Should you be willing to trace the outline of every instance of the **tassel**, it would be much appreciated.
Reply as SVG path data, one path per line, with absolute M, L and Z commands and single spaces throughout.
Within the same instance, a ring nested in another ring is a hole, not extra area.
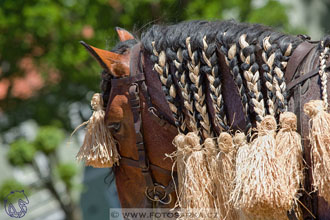
M 104 121 L 105 113 L 103 109 L 103 101 L 102 97 L 99 93 L 95 93 L 91 101 L 91 105 L 94 111 L 92 115 L 88 121 L 83 123 L 75 129 L 73 133 L 82 126 L 87 124 L 85 137 L 82 145 L 76 157 L 78 161 L 84 160 L 86 166 L 91 166 L 96 168 L 100 168 L 111 167 L 115 164 L 119 164 L 120 155 L 119 154 L 116 147 L 116 143 L 109 130 L 105 125 Z
M 325 104 L 324 101 L 318 100 L 312 100 L 304 105 L 304 111 L 311 119 L 309 138 L 311 146 L 312 169 L 313 177 L 313 185 L 316 190 L 318 190 L 319 196 L 323 197 L 326 201 L 330 203 L 330 114 L 326 112 Z
M 174 139 L 174 143 L 177 148 L 177 161 L 178 173 L 180 182 L 179 187 L 178 204 L 182 210 L 178 212 L 180 216 L 179 219 L 190 219 L 188 213 L 193 213 L 198 216 L 202 216 L 207 215 L 210 209 L 214 207 L 214 202 L 212 198 L 212 182 L 207 167 L 207 163 L 205 157 L 205 151 L 200 143 L 200 138 L 195 132 L 191 132 L 183 137 L 181 133 Z
M 231 135 L 226 132 L 221 132 L 218 138 L 218 146 L 220 150 L 219 155 L 218 153 L 217 159 L 219 162 L 219 171 L 218 169 L 219 176 L 218 183 L 219 181 L 217 192 L 219 197 L 223 196 L 221 200 L 222 202 L 221 206 L 222 210 L 221 215 L 225 217 L 222 219 L 232 220 L 236 220 L 238 217 L 236 212 L 233 207 L 233 205 L 230 201 L 230 195 L 232 191 L 234 186 L 235 168 L 235 164 L 236 150 L 233 143 L 233 139 Z
M 175 207 L 180 207 L 184 206 L 180 204 L 183 199 L 181 195 L 184 188 L 184 182 L 186 173 L 185 172 L 185 162 L 186 158 L 191 152 L 190 148 L 185 147 L 185 135 L 181 133 L 180 133 L 174 138 L 173 143 L 173 145 L 177 148 L 176 152 L 172 152 L 174 153 L 168 156 L 171 158 L 176 157 L 175 161 L 177 169 L 178 187 L 179 190 L 176 190 L 177 198 L 179 199 L 177 199 Z
M 211 208 L 213 208 L 215 213 L 220 214 L 219 218 L 222 219 L 226 216 L 222 215 L 224 211 L 223 207 L 221 206 L 224 202 L 222 197 L 223 196 L 218 194 L 219 190 L 218 189 L 221 185 L 219 174 L 219 164 L 217 156 L 219 152 L 214 140 L 211 138 L 207 138 L 204 142 L 204 147 L 207 164 L 208 169 L 211 181 L 211 198 L 213 202 L 213 204 L 211 204 Z
M 251 147 L 247 147 L 244 140 L 241 142 L 241 146 L 238 151 L 236 171 L 237 175 L 235 179 L 235 188 L 232 194 L 232 199 L 236 208 L 241 209 L 249 216 L 255 216 L 254 219 L 262 218 L 263 219 L 287 219 L 286 214 L 287 210 L 290 210 L 290 200 L 287 200 L 285 185 L 284 171 L 279 168 L 277 163 L 276 152 L 275 131 L 277 126 L 274 116 L 267 115 L 258 126 L 258 134 L 251 144 Z
M 286 188 L 287 192 L 288 200 L 291 200 L 291 211 L 293 210 L 295 215 L 297 219 L 301 219 L 302 215 L 301 209 L 299 208 L 298 201 L 298 194 L 300 189 L 303 184 L 303 171 L 304 167 L 302 154 L 303 152 L 301 142 L 301 136 L 296 132 L 297 126 L 297 118 L 295 114 L 291 112 L 285 112 L 280 115 L 280 124 L 281 128 L 276 136 L 277 154 L 276 154 L 279 161 L 278 164 L 284 172 L 286 180 Z
M 223 181 L 225 179 L 224 178 L 220 170 L 221 170 L 221 166 L 220 159 L 221 154 L 218 147 L 216 145 L 214 140 L 210 138 L 207 138 L 204 143 L 204 145 L 206 153 L 206 157 L 212 183 L 212 192 L 214 203 L 214 212 L 217 213 L 217 217 L 220 219 L 233 219 L 228 216 L 228 211 L 229 209 L 227 204 L 226 197 L 227 192 Z
M 248 156 L 250 153 L 250 146 L 248 145 L 246 137 L 244 133 L 237 132 L 233 138 L 233 142 L 237 151 L 235 170 L 236 170 L 235 175 L 234 184 L 234 188 L 230 196 L 230 203 L 232 203 L 235 210 L 237 210 L 238 214 L 238 218 L 236 219 L 245 220 L 249 220 L 254 218 L 249 218 L 245 212 L 240 208 L 240 204 L 241 194 L 242 193 L 244 184 L 242 180 L 244 180 L 249 177 L 247 177 L 247 173 L 242 166 L 242 165 L 247 163 Z
M 296 204 L 291 204 L 292 208 L 297 205 L 297 195 L 301 185 L 303 185 L 303 162 L 302 153 L 301 136 L 296 132 L 297 126 L 297 119 L 295 114 L 291 112 L 285 112 L 280 115 L 280 124 L 281 128 L 278 133 L 276 137 L 277 153 L 277 157 L 279 160 L 278 164 L 286 175 L 286 190 L 290 200 Z

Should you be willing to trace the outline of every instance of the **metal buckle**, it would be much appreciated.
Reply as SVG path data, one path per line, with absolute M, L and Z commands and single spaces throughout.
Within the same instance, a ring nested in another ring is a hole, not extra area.
M 156 114 L 157 111 L 155 107 L 151 107 L 147 109 L 149 110 L 148 111 L 157 117 L 159 116 Z
M 135 95 L 139 93 L 139 87 L 138 83 L 131 83 L 129 88 L 129 92 L 130 92 L 134 93 Z M 131 92 L 131 87 L 132 88 L 135 87 L 133 92 L 132 90 Z
M 151 201 L 155 202 L 159 202 L 164 205 L 170 204 L 172 202 L 172 198 L 171 194 L 167 194 L 165 190 L 166 189 L 163 185 L 155 183 L 155 184 L 152 188 L 148 187 L 146 187 L 145 194 L 147 198 Z M 168 196 L 168 201 L 166 201 L 166 199 Z M 156 190 L 158 189 L 162 190 L 160 191 Z

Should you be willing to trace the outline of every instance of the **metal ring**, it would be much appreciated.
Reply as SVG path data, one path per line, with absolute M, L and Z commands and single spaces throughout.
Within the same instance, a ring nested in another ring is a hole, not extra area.
M 131 83 L 130 86 L 131 87 L 135 86 L 135 92 L 138 93 L 139 93 L 139 87 L 138 83 Z
M 166 198 L 166 195 L 167 197 L 165 190 L 164 192 L 164 196 L 161 198 L 159 198 L 155 199 L 156 191 L 157 193 L 156 189 L 159 188 L 165 189 L 165 187 L 161 185 L 155 185 L 152 189 L 153 195 L 152 197 L 149 193 L 149 187 L 146 187 L 145 193 L 147 198 L 151 200 L 152 201 L 157 201 L 157 202 L 162 200 Z
M 158 118 L 160 117 L 156 114 L 157 110 L 155 107 L 150 107 L 149 106 L 148 111 Z
M 168 204 L 170 204 L 172 200 L 172 196 L 171 195 L 166 193 L 165 188 L 163 185 L 159 184 L 158 184 L 154 186 L 153 187 L 151 191 L 153 192 L 153 193 L 152 197 L 150 194 L 149 187 L 146 187 L 145 194 L 148 199 L 154 202 L 159 202 L 165 205 Z M 162 198 L 160 198 L 158 197 L 156 188 L 160 188 L 164 190 L 164 194 Z M 165 200 L 167 196 L 169 197 L 169 201 L 165 202 L 164 200 Z M 156 196 L 157 194 L 157 197 L 154 196 Z
M 162 200 L 158 201 L 164 205 L 167 205 L 171 203 L 172 201 L 172 195 L 170 194 L 166 195 L 170 198 L 169 199 L 167 202 L 165 202 Z M 166 197 L 165 196 L 165 198 L 166 198 Z

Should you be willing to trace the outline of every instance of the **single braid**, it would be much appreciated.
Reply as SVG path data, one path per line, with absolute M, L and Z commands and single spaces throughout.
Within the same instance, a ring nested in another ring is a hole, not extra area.
M 276 110 L 275 114 L 279 114 L 285 112 L 288 108 L 287 99 L 286 84 L 284 76 L 284 69 L 286 68 L 289 57 L 291 55 L 293 47 L 292 43 L 284 44 L 285 45 L 287 45 L 285 49 L 281 53 L 281 50 L 277 50 L 279 55 L 276 55 L 275 58 L 274 62 L 275 66 L 274 70 L 273 85 L 274 91 L 276 98 Z M 282 41 L 288 41 L 289 39 L 285 37 Z
M 180 66 L 176 66 L 175 63 L 176 59 L 181 57 L 182 60 L 182 53 L 181 49 L 177 49 L 177 51 L 169 44 L 168 43 L 165 51 L 166 51 L 167 62 L 170 67 L 171 67 L 170 70 L 172 74 L 172 77 L 174 85 L 177 91 L 177 95 L 175 101 L 179 103 L 179 104 L 175 105 L 178 107 L 178 111 L 180 112 L 180 128 L 181 132 L 186 133 L 187 131 L 186 122 L 183 105 L 184 103 L 182 100 L 181 90 L 179 82 L 179 76 L 182 71 L 182 65 Z M 178 54 L 181 53 L 181 56 Z M 175 65 L 170 65 L 173 64 Z
M 166 61 L 166 55 L 164 51 L 158 52 L 156 49 L 155 45 L 155 41 L 152 42 L 153 50 L 153 54 L 158 58 L 158 62 L 155 62 L 154 67 L 154 68 L 159 74 L 160 80 L 162 84 L 162 89 L 165 94 L 166 99 L 168 103 L 174 119 L 175 120 L 175 124 L 179 127 L 183 119 L 179 117 L 180 112 L 178 111 L 179 105 L 178 107 L 178 102 L 176 102 L 176 91 L 175 87 L 173 83 L 172 76 L 169 72 L 169 66 L 167 62 Z
M 264 71 L 264 77 L 266 81 L 265 86 L 266 84 L 267 92 L 267 100 L 268 112 L 269 114 L 274 116 L 275 114 L 275 97 L 273 85 L 274 62 L 276 54 L 275 53 L 275 49 L 269 41 L 270 37 L 271 36 L 268 36 L 263 39 L 262 46 L 263 50 L 262 51 L 262 58 L 264 62 L 262 66 Z
M 221 79 L 221 74 L 219 74 L 218 63 L 218 58 L 216 50 L 216 46 L 215 43 L 209 44 L 207 43 L 207 39 L 206 34 L 203 38 L 202 43 L 203 44 L 202 57 L 206 65 L 201 67 L 209 82 L 210 93 L 213 106 L 215 112 L 216 124 L 219 124 L 221 128 L 228 132 L 229 128 L 227 124 L 227 118 L 225 112 L 224 106 L 224 102 L 221 91 L 222 86 Z
M 244 34 L 239 37 L 239 44 L 241 48 L 240 57 L 243 63 L 241 67 L 244 72 L 244 77 L 246 81 L 250 99 L 250 103 L 253 109 L 256 114 L 256 120 L 261 121 L 265 115 L 265 110 L 263 96 L 261 92 L 260 83 L 259 65 L 256 63 L 255 50 L 255 46 L 249 44 L 246 40 L 247 35 Z
M 191 97 L 193 96 L 189 95 L 188 84 L 186 78 L 186 71 L 183 66 L 183 59 L 182 50 L 183 49 L 179 48 L 176 53 L 176 59 L 174 59 L 173 63 L 176 69 L 175 74 L 175 76 L 178 82 L 178 86 L 183 100 L 183 104 L 186 109 L 187 119 L 185 123 L 186 124 L 187 122 L 189 129 L 190 127 L 191 131 L 196 132 L 198 131 L 197 125 L 194 114 L 193 101 Z
M 320 66 L 319 69 L 319 73 L 321 81 L 321 87 L 322 99 L 324 103 L 325 106 L 323 107 L 328 108 L 328 104 L 327 89 L 327 77 L 328 75 L 326 71 L 326 62 L 329 55 L 329 51 L 330 51 L 329 45 L 325 45 L 325 42 L 323 41 L 320 42 L 321 50 L 322 50 L 319 57 Z
M 284 78 L 284 72 L 281 70 L 284 69 L 279 66 L 276 66 L 274 69 L 273 85 L 276 97 L 276 101 L 277 107 L 279 112 L 283 112 L 287 110 L 286 91 L 286 84 Z M 278 63 L 281 65 L 283 64 Z
M 192 50 L 190 41 L 191 37 L 187 37 L 186 40 L 186 45 L 188 52 L 189 57 L 190 59 L 188 63 L 189 74 L 189 78 L 192 83 L 193 83 L 193 87 L 195 91 L 193 91 L 194 103 L 195 107 L 197 111 L 197 117 L 200 121 L 200 123 L 202 127 L 202 132 L 204 136 L 204 138 L 207 138 L 212 136 L 210 123 L 209 118 L 207 111 L 207 106 L 205 100 L 205 95 L 202 84 L 202 76 L 200 73 L 200 64 L 198 54 L 198 52 Z

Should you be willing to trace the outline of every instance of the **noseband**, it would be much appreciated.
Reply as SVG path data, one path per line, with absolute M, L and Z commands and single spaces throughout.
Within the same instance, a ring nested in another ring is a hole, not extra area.
M 144 142 L 142 124 L 142 116 L 141 114 L 143 106 L 143 101 L 145 102 L 151 117 L 165 129 L 176 129 L 175 127 L 158 115 L 156 110 L 152 105 L 145 80 L 145 75 L 143 71 L 143 65 L 141 46 L 141 42 L 132 47 L 130 54 L 130 74 L 128 77 L 118 78 L 111 78 L 111 88 L 110 95 L 107 107 L 111 105 L 113 98 L 119 94 L 112 91 L 116 90 L 120 90 L 122 94 L 128 90 L 130 107 L 133 114 L 134 123 L 134 127 L 136 135 L 136 148 L 138 152 L 138 160 L 125 157 L 121 157 L 120 163 L 130 166 L 140 168 L 146 183 L 145 195 L 155 208 L 159 203 L 164 205 L 169 204 L 173 201 L 171 195 L 175 188 L 176 175 L 173 182 L 172 177 L 169 183 L 166 187 L 154 181 L 150 169 L 157 171 L 170 176 L 172 175 L 171 171 L 150 163 L 146 153 L 146 148 Z M 139 99 L 142 94 L 143 100 Z

